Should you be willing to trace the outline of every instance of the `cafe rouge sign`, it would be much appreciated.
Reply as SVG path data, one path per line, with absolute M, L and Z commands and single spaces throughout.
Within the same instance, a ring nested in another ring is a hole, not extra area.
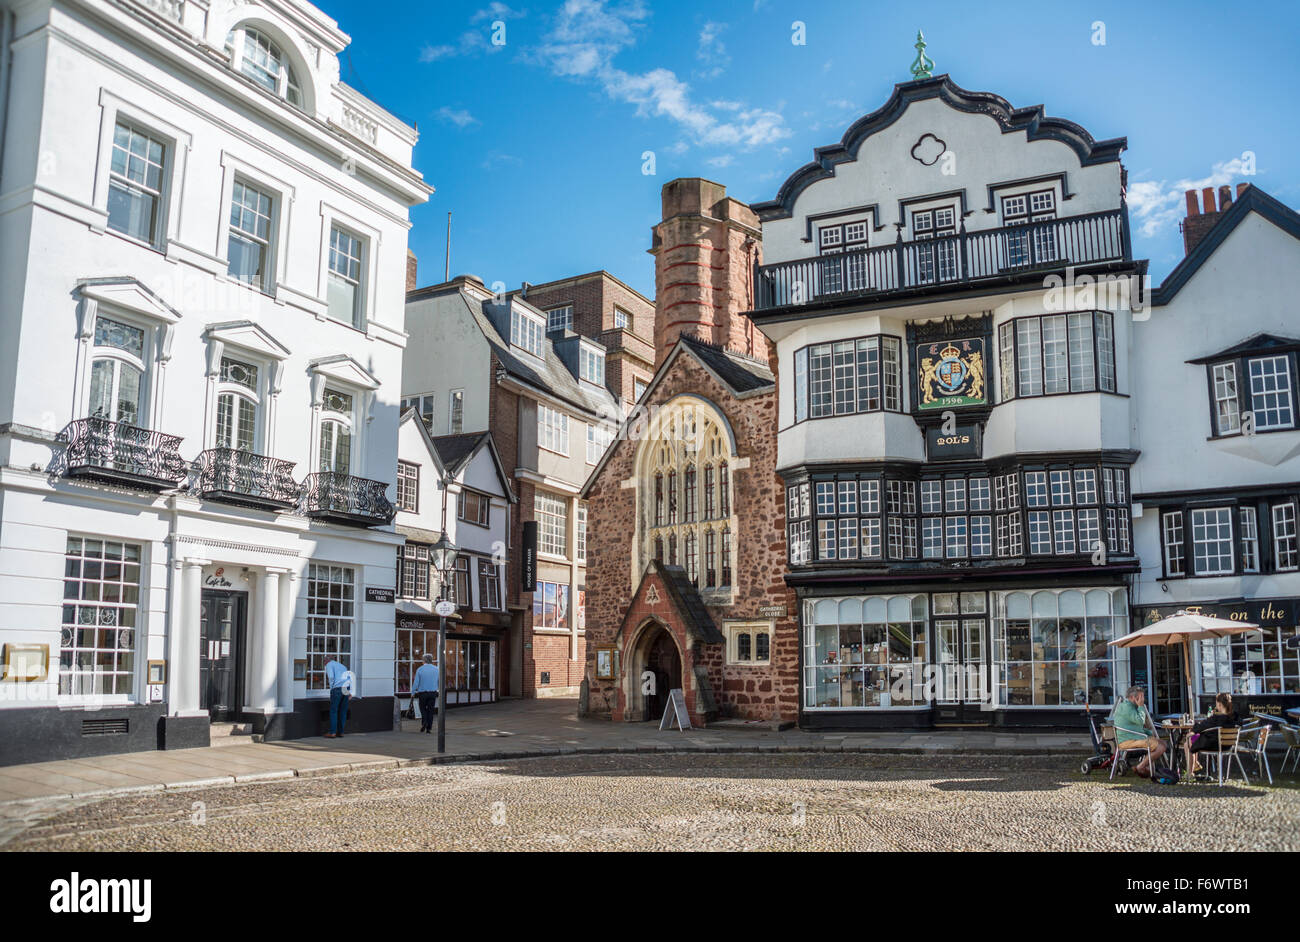
M 987 404 L 985 373 L 986 369 L 985 346 L 983 338 L 967 338 L 954 340 L 922 343 L 916 345 L 918 389 L 917 403 L 920 410 L 937 410 Z
M 1240 622 L 1255 624 L 1265 628 L 1292 627 L 1297 625 L 1297 611 L 1300 607 L 1300 599 L 1294 598 L 1247 600 L 1232 602 L 1210 602 L 1148 607 L 1142 619 L 1144 625 L 1151 625 L 1180 611 Z

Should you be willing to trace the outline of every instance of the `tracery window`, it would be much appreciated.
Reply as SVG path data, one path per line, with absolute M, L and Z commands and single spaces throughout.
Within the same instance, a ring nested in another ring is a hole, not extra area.
M 644 442 L 641 463 L 643 531 L 640 535 L 643 561 L 654 559 L 671 566 L 684 565 L 690 578 L 702 591 L 730 590 L 732 580 L 735 522 L 731 520 L 730 441 L 721 417 L 710 408 L 694 399 L 670 404 L 655 418 Z

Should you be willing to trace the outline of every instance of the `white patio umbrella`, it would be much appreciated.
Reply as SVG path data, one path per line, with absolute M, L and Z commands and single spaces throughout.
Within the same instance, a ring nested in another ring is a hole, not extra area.
M 1189 708 L 1194 712 L 1194 694 L 1190 671 L 1190 644 L 1192 640 L 1205 640 L 1259 630 L 1259 626 L 1252 623 L 1233 621 L 1180 611 L 1172 615 L 1113 641 L 1109 645 L 1127 648 L 1145 646 L 1169 646 L 1181 644 L 1184 650 L 1183 664 L 1188 693 Z

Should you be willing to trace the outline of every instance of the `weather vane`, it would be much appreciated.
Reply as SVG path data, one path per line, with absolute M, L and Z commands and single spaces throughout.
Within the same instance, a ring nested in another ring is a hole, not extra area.
M 935 65 L 934 61 L 925 55 L 926 44 L 922 32 L 918 30 L 915 46 L 917 50 L 917 56 L 910 69 L 914 79 L 931 78 Z

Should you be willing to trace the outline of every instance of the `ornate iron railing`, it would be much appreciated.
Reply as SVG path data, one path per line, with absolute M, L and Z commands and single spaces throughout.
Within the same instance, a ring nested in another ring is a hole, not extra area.
M 296 505 L 299 495 L 299 487 L 291 475 L 296 463 L 226 447 L 204 450 L 197 462 L 197 490 L 204 497 L 232 502 L 289 508 Z
M 368 526 L 386 524 L 395 516 L 395 506 L 388 500 L 386 483 L 335 472 L 320 472 L 309 475 L 302 484 L 304 512 L 309 516 L 335 519 Z
M 1125 211 L 1121 209 L 994 229 L 966 231 L 951 236 L 904 242 L 760 266 L 756 270 L 756 310 L 808 303 L 812 301 L 898 291 L 1017 275 L 1040 269 L 1060 270 L 1066 266 L 1125 260 L 1131 258 Z
M 66 444 L 63 461 L 68 475 L 90 477 L 122 483 L 129 483 L 157 489 L 177 486 L 187 475 L 188 469 L 178 450 L 183 438 L 100 418 L 90 418 L 71 422 L 62 434 Z

